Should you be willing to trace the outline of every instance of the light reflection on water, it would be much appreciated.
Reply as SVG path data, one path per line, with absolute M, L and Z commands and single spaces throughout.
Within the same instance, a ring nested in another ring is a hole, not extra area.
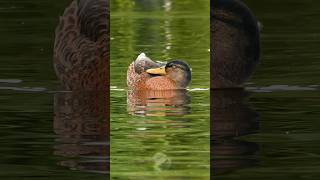
M 254 155 L 258 152 L 259 146 L 257 143 L 236 139 L 235 138 L 256 133 L 260 130 L 259 114 L 247 103 L 247 98 L 249 97 L 250 93 L 244 90 L 239 88 L 240 89 L 211 90 L 211 169 L 212 175 L 217 175 L 226 173 L 230 171 L 236 170 L 257 165 L 259 161 Z
M 196 105 L 203 100 L 203 95 L 209 93 L 192 93 L 188 96 L 182 92 L 177 97 L 170 99 L 160 99 L 154 98 L 148 99 L 142 99 L 142 106 L 139 101 L 134 104 L 127 104 L 127 92 L 120 93 L 111 91 L 111 177 L 125 178 L 130 177 L 134 179 L 154 178 L 159 179 L 207 179 L 209 174 L 209 123 L 208 114 L 200 114 L 205 108 L 208 113 L 209 104 Z M 191 95 L 192 101 L 187 100 Z M 129 98 L 136 98 L 134 94 Z M 153 101 L 157 101 L 154 105 Z
M 209 175 L 209 121 L 208 117 L 209 109 L 209 104 L 205 104 L 204 96 L 208 96 L 209 91 L 195 91 L 195 92 L 183 90 L 179 91 L 175 90 L 171 91 L 111 91 L 111 155 L 111 177 L 141 179 L 147 178 L 164 179 L 183 179 L 187 178 L 192 179 L 207 179 Z M 197 138 L 197 142 L 192 140 Z
M 138 91 L 128 91 L 127 95 L 127 99 L 128 109 L 129 114 L 143 116 L 180 116 L 191 113 L 190 102 L 191 104 L 191 97 L 188 95 L 186 90 L 173 90 L 153 91 L 155 90 L 142 91 L 136 90 Z
M 76 170 L 109 174 L 109 113 L 107 104 L 107 97 L 106 93 L 100 92 L 62 92 L 54 94 L 54 131 L 58 136 L 55 141 L 54 152 L 55 155 L 62 156 L 66 158 L 57 164 L 70 168 L 71 170 Z

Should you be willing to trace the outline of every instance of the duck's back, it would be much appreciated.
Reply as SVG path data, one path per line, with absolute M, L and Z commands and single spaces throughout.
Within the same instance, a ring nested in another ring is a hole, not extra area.
M 104 90 L 108 89 L 108 73 L 109 65 L 108 61 L 109 57 L 109 17 L 108 0 L 75 0 L 65 10 L 56 29 L 54 51 L 54 66 L 57 76 L 66 90 Z
M 211 75 L 211 88 L 222 88 L 235 87 L 240 85 L 247 80 L 254 70 L 259 60 L 260 52 L 259 31 L 256 19 L 247 6 L 241 0 L 212 0 L 211 7 Z

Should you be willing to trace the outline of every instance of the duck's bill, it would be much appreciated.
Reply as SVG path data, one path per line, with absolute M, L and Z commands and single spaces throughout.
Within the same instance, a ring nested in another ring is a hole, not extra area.
M 164 65 L 163 67 L 157 68 L 148 69 L 146 72 L 150 74 L 161 75 L 165 75 L 166 74 L 165 67 Z

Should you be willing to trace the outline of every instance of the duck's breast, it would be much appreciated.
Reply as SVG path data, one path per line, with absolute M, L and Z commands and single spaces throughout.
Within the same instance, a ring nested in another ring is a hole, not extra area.
M 158 77 L 154 77 L 147 80 L 145 84 L 146 88 L 146 89 L 155 90 L 165 90 L 174 89 L 178 89 L 178 88 L 174 82 L 170 79 L 164 76 L 156 76 Z

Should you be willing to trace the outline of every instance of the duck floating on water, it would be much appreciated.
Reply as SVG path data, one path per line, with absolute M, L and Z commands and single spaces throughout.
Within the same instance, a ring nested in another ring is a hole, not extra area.
M 153 61 L 144 54 L 146 53 L 141 53 L 134 62 L 129 65 L 127 73 L 127 84 L 129 89 L 136 90 L 166 90 L 181 89 L 185 89 L 189 84 L 191 80 L 191 71 L 187 63 L 179 60 L 174 60 L 167 63 L 157 63 Z
M 240 0 L 211 0 L 211 88 L 215 89 L 222 88 L 231 88 L 240 86 L 251 76 L 259 62 L 260 56 L 260 35 L 258 23 L 254 15 L 248 7 Z
M 109 89 L 109 12 L 109 4 L 108 0 L 74 0 L 65 10 L 55 31 L 54 58 L 54 66 L 56 74 L 63 86 L 64 90 L 98 91 L 102 90 L 107 92 Z

